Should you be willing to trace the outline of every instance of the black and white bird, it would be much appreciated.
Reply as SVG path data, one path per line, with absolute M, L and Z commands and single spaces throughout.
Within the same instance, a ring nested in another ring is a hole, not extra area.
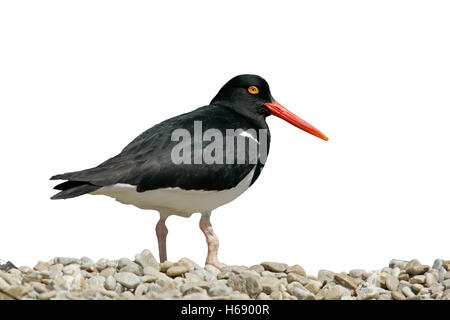
M 142 209 L 156 210 L 161 215 L 156 228 L 161 263 L 167 259 L 166 246 L 167 229 L 164 221 L 171 215 L 189 217 L 194 213 L 201 213 L 200 228 L 205 235 L 208 248 L 206 263 L 221 268 L 217 255 L 219 243 L 211 225 L 210 216 L 213 210 L 235 199 L 254 183 L 263 169 L 270 142 L 270 132 L 265 118 L 272 114 L 283 119 L 297 127 L 324 140 L 329 139 L 318 130 L 279 104 L 272 96 L 267 82 L 258 75 L 239 75 L 227 82 L 208 105 L 164 121 L 148 129 L 132 141 L 117 155 L 90 169 L 55 175 L 50 180 L 67 180 L 55 187 L 59 192 L 51 199 L 66 199 L 88 194 L 109 196 L 124 204 L 130 204 Z M 257 151 L 252 153 L 250 146 L 256 143 Z M 244 137 L 245 144 L 238 144 L 237 139 Z

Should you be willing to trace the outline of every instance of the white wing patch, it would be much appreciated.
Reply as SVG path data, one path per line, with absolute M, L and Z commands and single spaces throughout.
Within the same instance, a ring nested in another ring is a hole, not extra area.
M 250 132 L 246 131 L 242 131 L 239 135 L 244 137 L 248 137 L 248 138 L 253 140 L 254 141 L 259 144 L 259 142 Z

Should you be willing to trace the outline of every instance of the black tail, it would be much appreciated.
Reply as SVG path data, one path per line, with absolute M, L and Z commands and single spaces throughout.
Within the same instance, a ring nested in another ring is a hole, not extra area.
M 128 156 L 123 156 L 119 155 L 108 160 L 96 167 L 84 170 L 55 175 L 49 179 L 52 180 L 64 180 L 66 181 L 53 188 L 61 191 L 50 199 L 64 199 L 76 197 L 88 193 L 92 192 L 105 186 L 109 186 L 118 183 L 131 183 L 128 181 L 133 181 L 134 173 L 133 173 L 137 165 L 132 155 Z
M 89 182 L 75 181 L 70 181 L 70 180 L 57 185 L 53 189 L 62 191 L 51 197 L 52 200 L 73 198 L 85 194 L 90 193 L 102 187 L 94 185 Z

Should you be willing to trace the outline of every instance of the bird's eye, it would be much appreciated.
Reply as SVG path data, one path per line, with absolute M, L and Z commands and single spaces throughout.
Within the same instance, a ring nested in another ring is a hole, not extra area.
M 259 89 L 255 86 L 251 86 L 248 88 L 248 92 L 253 95 L 257 94 L 259 93 Z

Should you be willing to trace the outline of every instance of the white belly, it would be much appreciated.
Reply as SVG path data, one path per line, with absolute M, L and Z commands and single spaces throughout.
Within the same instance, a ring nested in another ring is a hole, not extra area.
M 227 203 L 232 201 L 244 192 L 250 186 L 256 166 L 238 185 L 230 189 L 218 191 L 188 190 L 178 188 L 165 188 L 141 192 L 137 192 L 135 186 L 124 184 L 118 184 L 101 188 L 91 193 L 94 195 L 105 195 L 114 198 L 119 202 L 125 204 L 130 204 L 142 209 L 155 210 L 159 211 L 162 215 L 170 215 L 174 214 L 179 216 L 188 217 L 197 212 L 201 213 L 210 211 Z

